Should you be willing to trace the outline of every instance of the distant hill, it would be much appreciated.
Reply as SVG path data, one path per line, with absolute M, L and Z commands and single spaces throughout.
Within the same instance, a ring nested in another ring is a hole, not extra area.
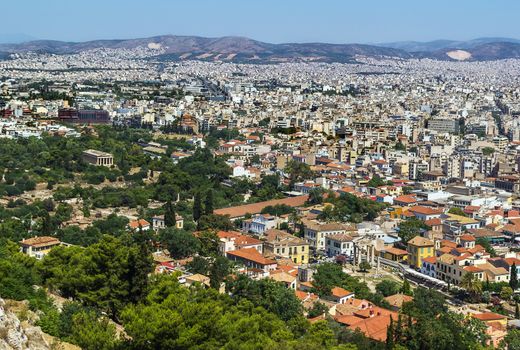
M 510 58 L 520 58 L 520 40 L 505 38 L 482 38 L 466 41 L 439 40 L 428 42 L 416 42 L 412 41 L 404 42 L 385 43 L 374 45 L 357 44 L 293 43 L 273 44 L 242 37 L 227 37 L 211 38 L 192 36 L 163 35 L 147 38 L 115 40 L 99 40 L 83 42 L 67 42 L 48 40 L 41 40 L 18 43 L 0 44 L 0 59 L 7 53 L 34 52 L 61 54 L 71 54 L 97 48 L 122 48 L 131 49 L 139 47 L 162 48 L 162 53 L 155 58 L 162 60 L 176 60 L 191 59 L 213 61 L 247 62 L 252 63 L 271 63 L 295 61 L 322 62 L 353 62 L 357 56 L 380 57 L 387 57 L 404 59 L 415 58 L 431 58 L 443 60 L 492 60 Z
M 520 43 L 520 40 L 510 38 L 490 37 L 488 38 L 481 38 L 465 41 L 443 40 L 438 40 L 426 42 L 410 41 L 406 41 L 375 44 L 378 46 L 393 48 L 407 51 L 408 52 L 432 52 L 450 48 L 465 49 L 471 49 L 484 44 L 503 42 L 504 43 Z

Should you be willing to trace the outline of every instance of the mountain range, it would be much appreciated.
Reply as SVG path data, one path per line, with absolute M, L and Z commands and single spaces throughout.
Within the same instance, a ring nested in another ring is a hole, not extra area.
M 441 60 L 468 61 L 479 61 L 515 58 L 520 58 L 520 40 L 507 38 L 481 38 L 467 41 L 439 40 L 427 42 L 408 41 L 368 45 L 364 44 L 297 43 L 272 44 L 243 37 L 225 37 L 213 38 L 190 36 L 163 35 L 148 38 L 111 40 L 98 40 L 82 42 L 69 42 L 49 40 L 37 40 L 18 43 L 8 43 L 0 44 L 0 57 L 6 57 L 11 53 L 33 52 L 59 54 L 72 54 L 98 48 L 118 48 L 133 49 L 138 47 L 161 48 L 161 53 L 153 58 L 160 60 L 179 60 L 194 59 L 199 60 L 256 63 L 271 63 L 296 61 L 339 62 L 354 62 L 357 56 L 397 58 L 401 59 L 422 58 L 429 58 Z

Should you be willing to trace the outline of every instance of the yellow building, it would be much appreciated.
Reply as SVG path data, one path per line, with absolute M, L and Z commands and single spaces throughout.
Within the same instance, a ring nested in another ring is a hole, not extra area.
M 395 205 L 388 208 L 387 207 L 387 211 L 389 214 L 390 219 L 400 219 L 404 211 L 403 212 L 403 207 Z
M 265 254 L 270 253 L 277 256 L 291 259 L 295 264 L 307 264 L 309 260 L 309 244 L 304 240 L 288 233 L 287 232 L 275 229 L 271 229 L 265 232 L 264 251 Z
M 435 255 L 434 242 L 426 238 L 419 236 L 417 236 L 408 241 L 407 252 L 408 250 L 408 263 L 412 266 L 417 268 L 421 268 L 422 264 L 422 260 L 425 258 L 431 257 Z

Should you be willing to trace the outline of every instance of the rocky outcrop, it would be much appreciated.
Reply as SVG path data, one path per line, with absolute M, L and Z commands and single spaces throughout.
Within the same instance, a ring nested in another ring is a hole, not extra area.
M 49 350 L 50 346 L 44 338 L 44 334 L 39 327 L 32 326 L 21 322 L 17 316 L 6 308 L 6 304 L 3 299 L 0 298 L 0 350 L 24 350 L 28 349 L 35 350 Z

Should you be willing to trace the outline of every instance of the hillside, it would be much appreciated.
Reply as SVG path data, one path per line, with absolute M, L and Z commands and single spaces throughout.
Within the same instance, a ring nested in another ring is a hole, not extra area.
M 271 44 L 243 37 L 228 37 L 211 38 L 192 36 L 163 35 L 147 38 L 116 40 L 99 40 L 83 42 L 66 42 L 50 40 L 31 41 L 17 44 L 0 44 L 0 59 L 5 57 L 10 53 L 34 52 L 57 54 L 73 54 L 98 48 L 117 49 L 125 49 L 148 48 L 157 50 L 157 59 L 166 61 L 190 59 L 212 61 L 221 61 L 255 63 L 275 63 L 293 61 L 322 62 L 354 62 L 357 56 L 362 56 L 376 58 L 387 57 L 399 59 L 420 58 L 430 58 L 442 60 L 452 60 L 459 55 L 447 54 L 452 51 L 461 50 L 468 52 L 460 56 L 468 60 L 480 61 L 513 58 L 520 58 L 520 41 L 514 39 L 498 38 L 484 38 L 465 41 L 440 40 L 428 42 L 399 42 L 374 45 L 359 44 L 293 43 Z

